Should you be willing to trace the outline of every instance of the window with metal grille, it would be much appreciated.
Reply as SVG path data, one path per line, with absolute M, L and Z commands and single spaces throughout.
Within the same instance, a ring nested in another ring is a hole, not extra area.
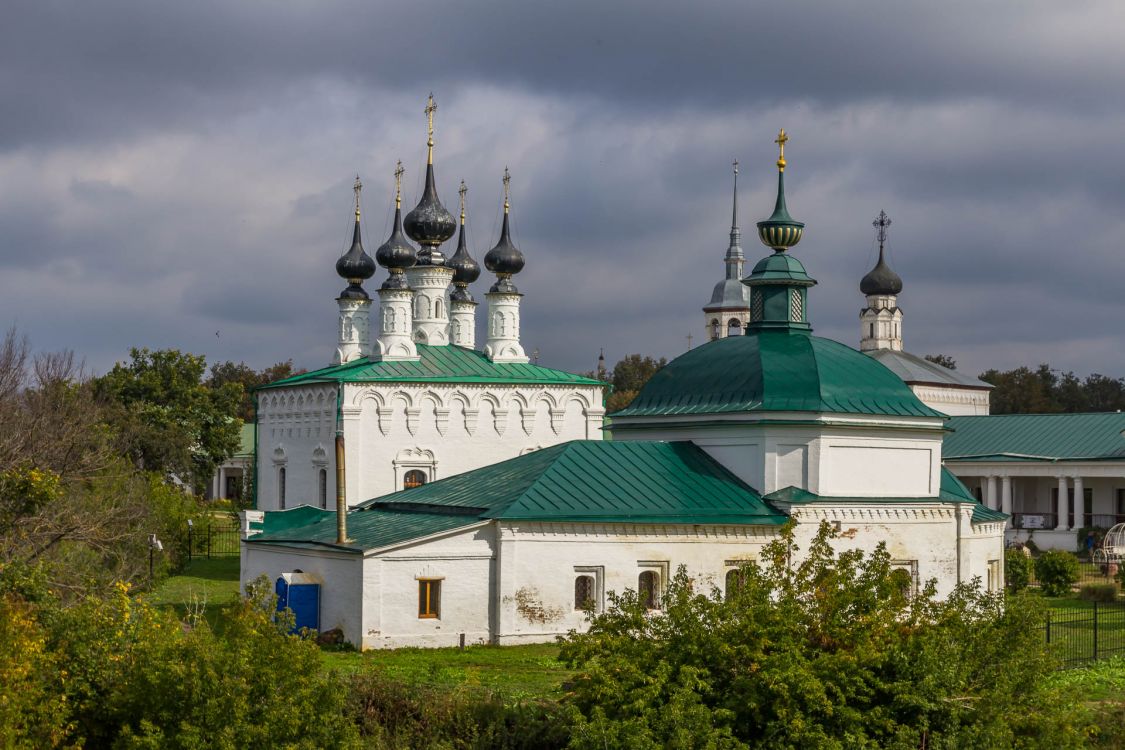
M 418 617 L 422 619 L 438 619 L 440 615 L 440 601 L 441 579 L 419 579 L 419 594 Z
M 796 322 L 801 322 L 803 319 L 803 302 L 801 292 L 797 289 L 793 289 L 791 292 L 791 321 Z
M 574 610 L 583 610 L 595 606 L 595 578 L 591 575 L 580 575 L 575 578 L 574 589 Z
M 321 509 L 327 509 L 327 470 L 323 468 L 318 471 L 318 481 L 319 501 Z
M 751 313 L 752 321 L 762 321 L 764 313 L 764 304 L 763 295 L 760 289 L 752 289 L 751 296 Z
M 416 469 L 406 472 L 404 479 L 404 489 L 409 489 L 421 486 L 425 484 L 427 480 L 425 472 Z
M 640 573 L 638 580 L 638 593 L 640 600 L 648 610 L 656 610 L 660 608 L 659 593 L 659 574 L 655 571 L 647 570 Z
M 278 500 L 280 509 L 285 509 L 286 493 L 286 467 L 281 467 L 278 471 Z

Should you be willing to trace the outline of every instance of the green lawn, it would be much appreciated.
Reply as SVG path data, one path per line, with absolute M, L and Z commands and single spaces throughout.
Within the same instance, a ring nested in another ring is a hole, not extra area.
M 182 572 L 166 579 L 150 595 L 149 601 L 158 606 L 173 608 L 182 619 L 191 611 L 202 611 L 204 617 L 213 628 L 221 629 L 221 610 L 223 606 L 236 600 L 239 594 L 239 557 L 231 556 L 211 559 L 196 559 L 190 562 Z
M 552 697 L 561 694 L 562 685 L 574 673 L 556 660 L 559 649 L 556 644 L 534 644 L 514 646 L 470 646 L 462 650 L 457 648 L 376 650 L 359 653 L 325 652 L 325 665 L 345 672 L 376 671 L 397 682 L 453 689 L 483 690 L 499 694 L 510 699 L 537 697 Z
M 1050 610 L 1050 645 L 1057 656 L 1073 665 L 1084 659 L 1093 659 L 1095 650 L 1094 613 L 1093 603 L 1071 596 L 1067 597 L 1041 597 Z M 1101 605 L 1098 613 L 1097 644 L 1098 658 L 1104 658 L 1109 655 L 1118 654 L 1125 656 L 1125 607 L 1118 605 Z M 1044 627 L 1044 638 L 1048 630 Z

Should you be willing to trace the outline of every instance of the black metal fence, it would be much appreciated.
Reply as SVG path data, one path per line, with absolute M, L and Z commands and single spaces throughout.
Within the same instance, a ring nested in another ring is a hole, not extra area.
M 1053 609 L 1048 611 L 1045 627 L 1046 640 L 1050 648 L 1066 666 L 1079 666 L 1089 662 L 1125 653 L 1125 603 L 1100 603 L 1094 602 L 1089 605 L 1069 610 Z
M 240 532 L 238 528 L 220 527 L 211 527 L 197 528 L 189 526 L 187 530 L 188 544 L 188 560 L 199 558 L 209 559 L 216 557 L 239 556 L 240 552 Z

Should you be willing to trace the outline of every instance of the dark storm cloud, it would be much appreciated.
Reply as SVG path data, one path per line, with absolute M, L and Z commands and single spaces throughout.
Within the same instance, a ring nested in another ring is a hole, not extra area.
M 406 162 L 405 207 L 418 196 L 423 158 L 422 101 L 430 89 L 438 95 L 439 192 L 452 207 L 459 178 L 470 183 L 470 242 L 478 261 L 497 238 L 502 168 L 512 167 L 514 233 L 529 262 L 518 282 L 525 296 L 524 342 L 550 365 L 589 370 L 603 345 L 611 362 L 631 351 L 673 356 L 704 335 L 701 307 L 721 273 L 730 212 L 730 160 L 741 158 L 743 244 L 750 264 L 763 254 L 751 226 L 773 206 L 775 130 L 791 130 L 790 208 L 810 226 L 798 253 L 820 283 L 809 300 L 818 333 L 855 344 L 859 278 L 875 260 L 869 221 L 880 208 L 892 213 L 891 258 L 904 278 L 907 348 L 953 353 L 969 371 L 1047 361 L 1070 370 L 1125 373 L 1125 350 L 1118 344 L 1125 194 L 1125 48 L 1118 43 L 1125 7 L 1115 2 L 792 2 L 352 3 L 243 2 L 143 3 L 28 2 L 4 9 L 0 46 L 0 320 L 19 322 L 43 348 L 72 347 L 103 368 L 134 345 L 171 346 L 263 365 L 291 357 L 307 367 L 324 363 L 332 350 L 339 281 L 331 265 L 350 240 L 351 177 L 364 173 L 364 240 L 370 252 L 385 238 L 391 213 L 390 174 L 396 158 Z

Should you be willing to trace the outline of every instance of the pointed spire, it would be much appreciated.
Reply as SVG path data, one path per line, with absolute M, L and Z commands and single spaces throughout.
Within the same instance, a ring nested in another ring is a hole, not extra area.
M 466 231 L 465 231 L 467 187 L 463 179 L 459 187 L 460 205 L 460 227 L 456 252 L 445 264 L 454 269 L 453 283 L 456 288 L 451 295 L 451 300 L 460 301 L 473 301 L 472 296 L 468 291 L 467 286 L 478 279 L 481 272 L 480 265 L 471 257 L 467 248 Z
M 401 161 L 397 161 L 394 173 L 396 201 L 396 206 L 391 236 L 376 250 L 376 261 L 390 271 L 390 277 L 383 283 L 382 288 L 408 288 L 403 271 L 415 265 L 417 258 L 417 251 L 409 243 L 403 233 L 401 207 L 401 181 L 404 171 Z
M 511 178 L 508 168 L 505 167 L 503 179 L 504 193 L 504 212 L 500 238 L 498 242 L 485 256 L 485 265 L 488 270 L 496 274 L 498 280 L 489 291 L 518 292 L 511 280 L 511 276 L 523 269 L 525 263 L 524 256 L 513 243 L 510 237 L 510 225 L 509 221 L 510 207 L 510 184 Z
M 726 279 L 741 280 L 744 270 L 744 255 L 741 246 L 741 232 L 738 223 L 738 188 L 737 183 L 739 171 L 739 163 L 736 159 L 732 164 L 733 169 L 732 225 L 730 231 L 730 242 L 725 256 L 726 268 Z
M 361 283 L 372 276 L 376 269 L 375 261 L 365 252 L 362 244 L 360 218 L 360 193 L 363 187 L 358 174 L 353 186 L 355 197 L 355 221 L 353 231 L 353 241 L 349 250 L 336 261 L 336 270 L 339 276 L 348 280 L 349 286 L 341 293 L 340 298 L 347 299 L 369 299 L 368 295 L 362 288 Z
M 784 156 L 784 147 L 789 138 L 782 128 L 775 142 L 779 145 L 779 157 L 777 161 L 778 175 L 778 187 L 775 207 L 772 215 L 766 220 L 757 223 L 760 240 L 777 252 L 782 252 L 798 244 L 803 234 L 804 224 L 793 219 L 787 209 L 785 197 L 784 172 L 787 165 Z
M 881 296 L 896 295 L 902 291 L 903 284 L 901 279 L 889 266 L 885 261 L 884 248 L 887 237 L 887 229 L 892 222 L 885 212 L 881 210 L 879 215 L 872 223 L 876 231 L 876 239 L 879 244 L 879 253 L 877 265 L 861 280 L 860 289 L 863 294 L 870 296 Z
M 421 246 L 418 256 L 418 265 L 442 265 L 445 259 L 437 247 L 452 237 L 457 227 L 454 219 L 441 203 L 437 194 L 433 163 L 433 115 L 437 108 L 431 93 L 425 111 L 428 121 L 427 164 L 424 191 L 421 199 L 416 207 L 405 216 L 404 227 L 407 235 Z

